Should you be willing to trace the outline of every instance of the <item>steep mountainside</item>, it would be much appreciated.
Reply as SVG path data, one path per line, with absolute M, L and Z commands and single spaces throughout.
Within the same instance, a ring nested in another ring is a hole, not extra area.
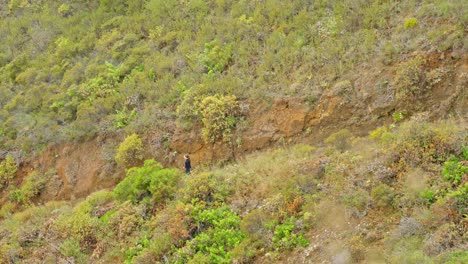
M 468 105 L 467 4 L 461 0 L 400 1 L 368 0 L 334 1 L 129 0 L 0 1 L 0 263 L 316 263 L 467 263 L 468 143 L 466 122 Z M 188 177 L 181 174 L 184 154 L 190 154 L 195 171 Z

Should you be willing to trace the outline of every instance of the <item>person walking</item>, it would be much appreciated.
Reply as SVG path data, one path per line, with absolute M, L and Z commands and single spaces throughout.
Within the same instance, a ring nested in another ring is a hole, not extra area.
M 185 156 L 184 154 L 185 164 L 185 173 L 187 174 L 191 174 L 191 163 L 190 158 L 188 154 L 186 154 Z

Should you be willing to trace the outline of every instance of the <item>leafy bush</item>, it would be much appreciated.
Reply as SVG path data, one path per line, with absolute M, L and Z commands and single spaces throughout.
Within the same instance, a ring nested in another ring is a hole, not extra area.
M 443 254 L 437 259 L 439 259 L 438 263 L 451 264 L 459 264 L 468 263 L 468 251 L 464 250 L 456 250 L 445 254 Z
M 370 197 L 367 191 L 366 191 L 362 189 L 357 189 L 359 190 L 353 190 L 352 193 L 343 197 L 344 203 L 361 211 L 365 210 L 367 207 L 369 203 Z
M 194 261 L 199 258 L 204 255 L 203 259 L 209 260 L 209 263 L 232 263 L 232 254 L 230 251 L 236 247 L 243 239 L 245 235 L 240 230 L 240 217 L 236 214 L 227 206 L 224 205 L 213 209 L 203 209 L 200 207 L 195 207 L 193 210 L 193 217 L 195 224 L 199 227 L 201 232 L 191 240 L 187 242 L 186 246 L 178 251 L 178 262 Z
M 45 186 L 47 179 L 45 176 L 36 172 L 32 172 L 25 178 L 24 182 L 20 188 L 12 190 L 10 194 L 10 200 L 15 201 L 21 204 L 29 204 L 31 201 L 31 199 L 38 195 Z
M 451 198 L 455 200 L 455 206 L 459 213 L 464 216 L 468 216 L 468 182 L 467 182 L 462 185 L 461 185 L 455 190 L 447 193 L 447 197 Z
M 442 170 L 442 174 L 445 180 L 447 180 L 457 185 L 461 183 L 463 177 L 467 174 L 468 174 L 468 166 L 464 165 L 467 164 L 462 162 L 458 159 L 459 158 L 453 157 L 452 158 L 445 162 Z
M 410 18 L 405 21 L 404 26 L 405 29 L 409 29 L 413 28 L 418 25 L 418 20 L 415 18 Z
M 116 162 L 120 165 L 126 167 L 135 166 L 143 160 L 143 145 L 141 140 L 136 133 L 126 137 L 124 141 L 119 145 L 115 158 Z
M 153 202 L 157 203 L 161 203 L 175 194 L 177 183 L 181 173 L 176 169 L 164 169 L 161 164 L 153 160 L 145 160 L 143 167 L 136 167 L 132 168 L 127 171 L 127 177 L 115 187 L 114 192 L 117 197 L 122 200 L 129 200 L 136 203 L 142 200 L 146 197 L 150 197 Z
M 392 188 L 385 184 L 380 184 L 373 188 L 371 192 L 371 196 L 376 206 L 383 208 L 390 207 L 392 204 L 395 197 L 395 196 L 394 192 Z
M 60 237 L 65 238 L 72 239 L 76 239 L 82 245 L 86 248 L 90 247 L 96 243 L 96 236 L 102 233 L 102 227 L 100 222 L 98 218 L 93 217 L 89 214 L 85 213 L 72 213 L 68 212 L 59 216 L 53 224 L 54 229 Z
M 216 41 L 211 41 L 213 42 L 205 43 L 204 52 L 199 56 L 199 60 L 205 68 L 208 75 L 214 75 L 212 74 L 223 72 L 230 62 L 232 54 L 232 49 L 233 45 L 226 45 L 222 47 L 216 44 Z
M 131 111 L 125 108 L 122 110 L 116 110 L 116 114 L 114 119 L 113 122 L 115 127 L 118 128 L 122 128 L 128 125 L 132 120 L 136 118 L 137 114 L 137 113 L 135 109 L 131 110 Z
M 427 264 L 433 263 L 432 259 L 423 252 L 422 247 L 422 241 L 421 237 L 417 236 L 412 236 L 407 238 L 406 238 L 399 241 L 394 245 L 391 253 L 388 257 L 389 263 L 405 263 L 412 264 L 425 263 L 429 263 Z
M 273 243 L 276 249 L 291 249 L 297 246 L 307 247 L 309 245 L 309 241 L 300 233 L 297 230 L 295 223 L 295 217 L 291 217 L 281 223 L 275 226 L 274 230 Z
M 79 240 L 75 239 L 71 238 L 73 239 L 68 239 L 61 243 L 60 247 L 59 245 L 59 250 L 62 255 L 66 257 L 75 257 L 73 258 L 78 259 L 85 260 L 82 258 L 86 256 L 83 254 L 81 249 Z
M 190 203 L 215 204 L 223 202 L 225 199 L 227 194 L 226 192 L 226 188 L 223 183 L 218 180 L 213 173 L 204 172 L 196 175 L 187 180 L 185 188 L 182 191 L 182 198 L 184 202 Z
M 139 255 L 144 249 L 148 248 L 150 244 L 150 240 L 145 236 L 144 236 L 138 240 L 137 245 L 126 250 L 125 253 L 126 257 L 125 264 L 132 264 L 135 257 Z
M 205 141 L 213 143 L 219 140 L 227 142 L 231 141 L 232 133 L 236 125 L 237 117 L 241 114 L 236 96 L 227 96 L 215 95 L 204 98 L 199 105 L 200 112 L 203 124 L 202 134 Z
M 419 195 L 420 197 L 426 201 L 427 201 L 428 204 L 432 204 L 436 201 L 436 197 L 434 191 L 430 190 L 424 190 L 419 193 Z
M 7 155 L 5 159 L 0 164 L 0 189 L 4 188 L 15 176 L 18 169 L 18 167 L 14 159 L 11 155 Z
M 392 115 L 394 122 L 397 122 L 395 123 L 402 121 L 407 116 L 407 112 L 405 111 L 398 111 L 392 114 Z
M 446 160 L 455 153 L 460 153 L 460 140 L 463 140 L 463 134 L 461 130 L 451 122 L 440 122 L 436 124 L 429 124 L 421 122 L 410 121 L 402 124 L 398 128 L 385 136 L 385 143 L 394 154 L 397 161 L 394 165 L 396 168 L 400 169 L 406 166 L 411 166 L 415 167 L 421 165 L 425 167 L 432 163 L 440 163 Z

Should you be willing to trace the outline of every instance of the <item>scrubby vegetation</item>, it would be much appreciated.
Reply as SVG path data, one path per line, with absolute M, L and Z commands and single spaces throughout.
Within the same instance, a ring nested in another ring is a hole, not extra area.
M 250 98 L 255 100 L 255 104 L 268 103 L 272 98 L 286 96 L 306 97 L 316 104 L 323 92 L 348 83 L 361 73 L 363 64 L 378 65 L 383 63 L 396 73 L 393 80 L 382 79 L 390 93 L 396 91 L 398 99 L 417 100 L 428 92 L 431 82 L 439 83 L 452 73 L 450 67 L 433 68 L 424 57 L 413 53 L 451 51 L 455 59 L 466 51 L 466 6 L 464 0 L 397 1 L 286 1 L 269 0 L 260 2 L 220 0 L 201 1 L 157 0 L 135 1 L 104 1 L 92 0 L 63 2 L 45 1 L 9 1 L 0 7 L 0 100 L 0 150 L 29 152 L 43 149 L 47 144 L 88 139 L 98 134 L 115 133 L 125 130 L 126 134 L 145 134 L 149 127 L 160 126 L 164 129 L 177 119 L 189 127 L 204 122 L 206 140 L 213 140 L 235 128 L 233 102 L 229 103 L 231 112 L 213 113 L 215 100 L 234 98 L 242 101 Z M 211 122 L 214 117 L 223 118 L 224 125 L 217 129 Z M 186 118 L 199 115 L 189 123 Z
M 466 99 L 467 8 L 464 0 L 393 1 L 281 0 L 248 1 L 218 0 L 142 0 L 32 1 L 14 0 L 0 3 L 0 203 L 0 263 L 432 263 L 466 263 L 468 259 L 468 139 L 464 107 Z M 176 164 L 177 144 L 188 144 L 201 160 L 211 155 L 200 151 L 208 145 L 212 152 L 230 152 L 232 159 L 198 163 L 190 176 L 163 164 Z M 77 170 L 98 174 L 80 195 L 74 192 L 67 201 L 54 201 L 61 189 L 70 190 L 77 185 Z M 93 143 L 89 159 L 67 160 L 71 147 Z M 249 125 L 257 128 L 245 146 L 243 134 Z M 297 126 L 280 134 L 275 123 Z M 255 145 L 260 140 L 266 144 L 244 149 L 247 144 Z M 104 189 L 94 183 L 111 182 Z M 171 141 L 175 134 L 188 136 Z
M 24 209 L 21 213 L 2 214 L 0 249 L 3 262 L 77 261 L 81 263 L 98 262 L 144 263 L 158 261 L 162 263 L 242 263 L 289 260 L 293 262 L 304 257 L 311 261 L 348 257 L 352 262 L 383 261 L 390 263 L 463 263 L 466 259 L 467 242 L 466 221 L 468 195 L 467 174 L 465 170 L 467 146 L 466 131 L 453 122 L 426 123 L 406 122 L 397 127 L 378 128 L 382 136 L 353 137 L 349 132 L 340 132 L 334 136 L 345 134 L 350 145 L 345 149 L 334 146 L 316 148 L 306 145 L 296 145 L 251 155 L 239 163 L 201 170 L 189 176 L 182 176 L 180 171 L 163 167 L 153 160 L 147 160 L 144 165 L 127 170 L 127 177 L 111 191 L 96 192 L 80 202 L 52 202 Z M 38 177 L 33 174 L 27 179 Z

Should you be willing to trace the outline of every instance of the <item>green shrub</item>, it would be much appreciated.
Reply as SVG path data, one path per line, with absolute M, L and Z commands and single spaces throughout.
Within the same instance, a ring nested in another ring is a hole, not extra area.
M 220 203 L 224 201 L 227 195 L 224 184 L 217 179 L 213 173 L 204 172 L 196 175 L 187 180 L 185 188 L 182 191 L 182 198 L 184 202 L 191 203 L 201 203 L 203 204 Z
M 439 257 L 438 258 L 438 262 L 436 263 L 451 264 L 461 264 L 468 263 L 468 251 L 466 250 L 457 250 L 443 254 Z
M 139 255 L 143 250 L 149 247 L 150 243 L 150 241 L 147 236 L 144 236 L 140 238 L 135 246 L 129 248 L 125 251 L 126 259 L 124 263 L 127 264 L 132 264 L 135 257 Z
M 176 189 L 176 185 L 181 174 L 179 170 L 175 169 L 165 169 L 157 162 L 153 160 L 145 160 L 143 167 L 136 167 L 132 168 L 127 171 L 127 177 L 116 186 L 114 190 L 116 197 L 122 200 L 129 200 L 136 203 L 142 200 L 146 197 L 150 197 L 154 203 L 161 203 L 175 194 Z
M 202 232 L 197 235 L 191 240 L 187 242 L 186 246 L 178 251 L 178 262 L 184 262 L 188 261 L 194 264 L 201 257 L 208 261 L 208 259 L 203 256 L 209 256 L 209 263 L 232 263 L 232 255 L 231 250 L 235 248 L 243 239 L 245 235 L 240 230 L 240 217 L 236 214 L 227 206 L 225 205 L 212 209 L 204 209 L 201 207 L 195 207 L 193 210 L 193 218 L 196 225 L 202 228 Z
M 68 239 L 61 243 L 60 247 L 59 245 L 59 250 L 62 255 L 66 257 L 74 257 L 75 259 L 79 259 L 83 257 L 84 254 L 83 254 L 81 249 L 79 240 L 71 238 L 72 239 Z
M 60 237 L 70 239 L 75 239 L 79 241 L 80 245 L 90 246 L 96 242 L 96 238 L 103 230 L 100 222 L 98 218 L 93 217 L 89 214 L 85 213 L 73 213 L 67 212 L 67 213 L 60 215 L 53 224 L 54 229 Z
M 116 162 L 120 165 L 127 168 L 131 166 L 134 166 L 140 163 L 143 159 L 143 144 L 141 140 L 136 133 L 126 137 L 124 141 L 119 145 L 115 158 Z
M 200 112 L 202 118 L 203 126 L 202 132 L 205 142 L 209 142 L 214 143 L 219 140 L 222 140 L 229 143 L 232 139 L 232 133 L 236 125 L 237 118 L 240 114 L 239 105 L 235 96 L 227 96 L 215 95 L 213 96 L 208 96 L 201 101 L 199 106 Z
M 455 200 L 455 206 L 459 213 L 464 216 L 468 216 L 468 182 L 467 182 L 462 185 L 461 185 L 455 190 L 447 193 L 447 197 L 451 198 Z
M 405 119 L 407 115 L 407 112 L 405 111 L 396 111 L 398 112 L 394 112 L 392 115 L 394 122 L 398 123 L 399 122 Z
M 13 212 L 15 208 L 15 204 L 11 202 L 7 202 L 3 204 L 0 210 L 0 218 L 5 218 L 11 215 Z
M 276 249 L 291 249 L 297 246 L 307 247 L 309 245 L 309 241 L 300 233 L 297 230 L 295 226 L 295 217 L 290 217 L 282 223 L 275 226 L 273 234 L 274 234 L 272 241 Z
M 349 146 L 349 138 L 351 137 L 351 133 L 348 129 L 343 129 L 339 131 L 330 135 L 324 142 L 328 144 L 333 144 L 338 150 L 342 151 L 346 150 Z
M 36 173 L 37 172 L 32 172 L 26 177 L 22 186 L 18 189 L 13 189 L 10 194 L 10 200 L 15 201 L 21 204 L 27 204 L 31 203 L 31 199 L 37 196 L 45 186 L 47 179 L 44 175 Z
M 232 49 L 233 45 L 226 45 L 222 47 L 216 44 L 216 41 L 211 41 L 213 42 L 205 43 L 205 47 L 203 53 L 199 57 L 200 62 L 205 68 L 208 75 L 214 75 L 212 74 L 223 72 L 230 62 L 232 54 Z
M 439 122 L 435 124 L 430 124 L 422 122 L 410 121 L 401 124 L 399 127 L 387 135 L 385 141 L 390 151 L 396 155 L 397 162 L 393 165 L 399 169 L 402 169 L 406 166 L 420 166 L 425 167 L 432 163 L 440 163 L 446 160 L 455 153 L 460 152 L 460 140 L 463 140 L 463 134 L 460 128 L 449 122 Z
M 134 257 L 132 263 L 152 263 L 158 260 L 162 259 L 163 256 L 168 253 L 173 245 L 170 237 L 167 233 L 163 233 L 165 234 L 155 236 L 150 240 L 148 241 L 149 243 L 147 247 L 145 247 L 144 241 L 137 242 L 142 245 L 140 246 L 142 249 L 137 256 Z
M 445 162 L 442 170 L 442 174 L 445 180 L 447 180 L 455 184 L 459 184 L 462 180 L 462 179 L 468 172 L 468 166 L 465 166 L 458 158 L 454 157 L 448 160 L 450 161 Z
M 436 200 L 436 196 L 434 192 L 435 191 L 429 190 L 424 190 L 419 193 L 419 196 L 423 199 L 429 204 L 433 204 Z
M 8 185 L 9 181 L 11 181 L 15 176 L 18 169 L 18 167 L 14 159 L 11 155 L 7 155 L 5 159 L 0 164 L 0 189 L 1 189 Z
M 132 120 L 136 118 L 137 114 L 136 110 L 135 109 L 131 110 L 131 111 L 126 108 L 122 109 L 124 110 L 116 110 L 116 113 L 113 122 L 115 127 L 118 128 L 122 128 L 128 125 Z
M 405 21 L 404 26 L 405 29 L 409 29 L 413 28 L 418 25 L 418 20 L 415 18 L 410 18 Z
M 383 208 L 390 207 L 393 203 L 395 196 L 394 192 L 392 188 L 385 184 L 380 184 L 373 188 L 371 192 L 371 196 L 376 206 Z

